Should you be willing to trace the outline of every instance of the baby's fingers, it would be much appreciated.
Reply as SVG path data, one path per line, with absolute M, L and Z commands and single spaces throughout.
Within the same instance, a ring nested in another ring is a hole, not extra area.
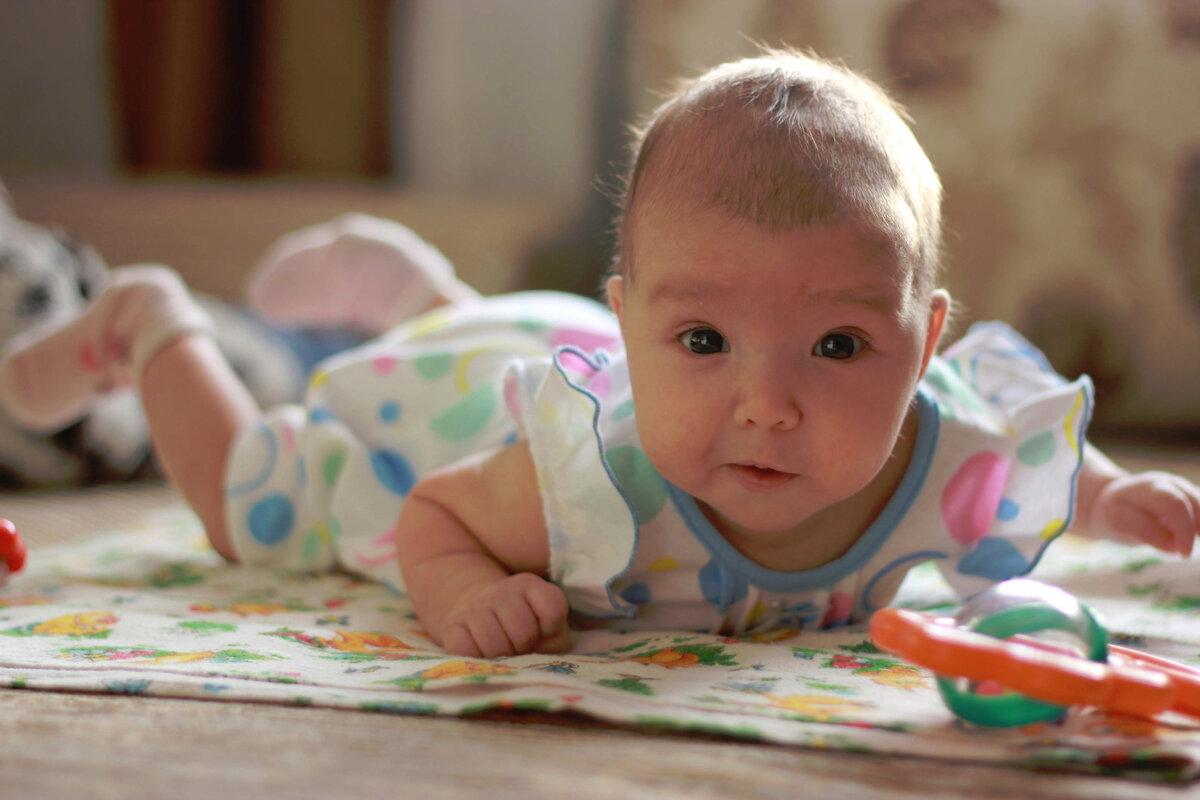
M 449 624 L 443 634 L 441 645 L 447 653 L 467 657 L 481 657 L 482 653 L 473 638 L 468 627 L 465 623 Z
M 469 626 L 473 638 L 481 654 L 485 658 L 507 657 L 518 654 L 520 651 L 516 649 L 503 620 L 500 614 L 500 606 L 482 612 L 471 619 Z
M 539 621 L 526 599 L 521 594 L 516 594 L 496 606 L 494 613 L 506 637 L 509 650 L 502 655 L 523 654 L 534 650 L 541 638 Z
M 528 610 L 535 620 L 536 640 L 529 643 L 522 652 L 560 653 L 569 651 L 571 643 L 567 619 L 568 615 L 568 606 L 565 596 L 560 588 L 532 574 L 512 577 L 522 581 L 522 594 Z
M 515 655 L 514 647 L 507 635 L 494 607 L 484 606 L 469 609 L 469 613 L 460 613 L 455 620 L 448 623 L 443 633 L 442 646 L 448 653 L 461 656 L 489 658 Z
M 1187 556 L 1191 555 L 1196 537 L 1198 524 L 1197 503 L 1179 483 L 1173 480 L 1156 486 L 1158 490 L 1153 496 L 1153 501 L 1149 510 L 1169 536 L 1169 545 L 1166 549 Z
M 1195 541 L 1200 513 L 1200 502 L 1174 481 L 1162 479 L 1129 486 L 1111 510 L 1110 523 L 1115 530 L 1138 541 L 1150 544 L 1165 551 L 1190 555 Z

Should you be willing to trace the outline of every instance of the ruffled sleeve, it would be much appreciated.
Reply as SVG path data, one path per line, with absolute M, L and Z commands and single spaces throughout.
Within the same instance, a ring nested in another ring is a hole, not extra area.
M 633 618 L 637 608 L 613 594 L 611 583 L 629 568 L 637 546 L 637 519 L 607 461 L 601 429 L 605 417 L 613 416 L 612 360 L 604 351 L 590 354 L 565 346 L 547 360 L 514 362 L 505 380 L 506 402 L 528 444 L 536 467 L 550 541 L 550 579 L 562 587 L 573 612 L 600 619 Z
M 1070 525 L 1073 515 L 1077 481 L 1082 463 L 1086 432 L 1093 406 L 1093 387 L 1087 375 L 1070 382 L 1054 372 L 1042 353 L 1008 326 L 997 322 L 974 325 L 965 336 L 932 362 L 923 383 L 936 400 L 940 418 L 939 442 L 931 488 L 938 493 L 936 511 L 948 557 L 938 561 L 946 578 L 964 597 L 976 593 L 994 582 L 1026 574 L 1033 569 L 1045 548 Z

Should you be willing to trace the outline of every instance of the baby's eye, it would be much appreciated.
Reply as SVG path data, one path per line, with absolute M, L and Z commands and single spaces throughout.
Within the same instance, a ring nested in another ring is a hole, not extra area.
M 678 337 L 683 346 L 693 353 L 701 355 L 709 355 L 728 351 L 728 345 L 721 333 L 709 328 L 697 328 L 685 332 Z
M 859 337 L 846 333 L 833 333 L 825 336 L 819 341 L 814 349 L 814 355 L 819 357 L 843 360 L 852 358 L 860 353 L 865 347 L 865 342 Z

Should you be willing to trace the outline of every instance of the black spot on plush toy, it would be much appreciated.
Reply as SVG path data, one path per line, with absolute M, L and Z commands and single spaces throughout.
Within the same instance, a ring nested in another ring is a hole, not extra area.
M 122 389 L 101 399 L 83 418 L 50 435 L 25 429 L 0 409 L 0 489 L 64 487 L 151 478 L 159 474 L 153 460 L 148 428 L 138 399 L 132 391 Z M 66 233 L 19 220 L 0 184 L 0 353 L 14 338 L 36 327 L 58 325 L 78 315 L 104 284 L 109 269 L 98 252 Z M 273 329 L 243 309 L 202 295 L 198 299 L 214 319 L 217 343 L 262 406 L 300 398 L 308 366 L 281 330 Z

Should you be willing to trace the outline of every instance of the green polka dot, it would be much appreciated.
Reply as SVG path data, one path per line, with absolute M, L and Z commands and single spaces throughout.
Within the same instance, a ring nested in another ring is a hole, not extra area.
M 326 458 L 322 466 L 322 474 L 328 486 L 333 486 L 336 482 L 344 466 L 346 454 L 343 450 L 334 454 Z
M 413 362 L 419 375 L 429 380 L 434 380 L 446 374 L 452 367 L 454 363 L 454 357 L 452 353 L 436 352 L 420 356 Z
M 623 492 L 632 505 L 640 524 L 645 524 L 655 517 L 662 509 L 666 500 L 666 489 L 661 477 L 642 451 L 636 447 L 623 446 L 613 448 L 606 453 L 606 460 Z
M 319 533 L 315 530 L 311 530 L 306 538 L 301 556 L 307 561 L 315 559 L 320 551 L 321 547 L 321 538 Z
M 451 442 L 462 442 L 470 439 L 483 430 L 497 408 L 498 402 L 495 390 L 490 384 L 483 384 L 477 388 L 449 409 L 432 420 L 431 427 L 435 434 L 443 440 Z
M 986 413 L 986 409 L 975 391 L 960 378 L 956 371 L 944 362 L 937 360 L 932 360 L 923 379 L 935 389 L 949 396 L 970 410 L 979 413 Z
M 611 420 L 616 421 L 626 418 L 632 415 L 634 410 L 633 400 L 626 400 L 617 406 L 612 413 Z
M 1029 466 L 1040 466 L 1046 464 L 1054 457 L 1056 450 L 1056 443 L 1053 433 L 1049 431 L 1043 431 L 1028 438 L 1018 446 L 1017 455 L 1020 462 Z
M 522 319 L 517 321 L 513 324 L 517 329 L 535 334 L 539 334 L 547 330 L 549 326 L 545 323 L 529 319 Z

